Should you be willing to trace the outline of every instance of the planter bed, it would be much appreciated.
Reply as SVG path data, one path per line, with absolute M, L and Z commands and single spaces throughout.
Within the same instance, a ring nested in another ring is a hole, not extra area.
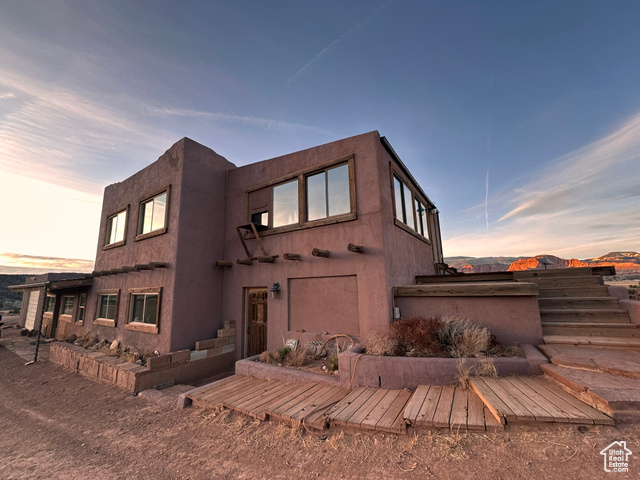
M 235 374 L 249 375 L 259 378 L 271 378 L 301 383 L 322 382 L 346 388 L 360 386 L 380 387 L 390 389 L 415 388 L 419 385 L 439 385 L 456 384 L 460 359 L 456 358 L 412 357 L 399 357 L 364 355 L 360 346 L 339 354 L 339 375 L 324 375 L 288 367 L 281 367 L 260 362 L 258 355 L 236 362 Z M 527 357 L 498 357 L 492 359 L 500 376 L 516 375 L 542 375 L 540 364 L 548 363 L 547 358 L 532 345 L 520 345 Z M 465 358 L 467 368 L 476 366 L 480 360 L 476 358 Z

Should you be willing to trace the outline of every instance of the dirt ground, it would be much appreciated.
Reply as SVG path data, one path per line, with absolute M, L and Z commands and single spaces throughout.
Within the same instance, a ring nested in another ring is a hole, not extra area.
M 637 425 L 606 427 L 549 426 L 545 427 L 514 426 L 501 433 L 453 433 L 441 431 L 412 431 L 406 436 L 328 430 L 326 436 L 318 436 L 275 422 L 261 422 L 227 412 L 211 412 L 192 407 L 176 410 L 165 394 L 131 396 L 112 386 L 93 382 L 45 361 L 26 367 L 24 359 L 0 345 L 0 479 L 248 479 L 333 478 L 420 479 L 438 478 L 529 479 L 639 478 L 640 430 Z M 632 453 L 629 473 L 604 473 L 600 451 L 612 442 L 624 440 Z

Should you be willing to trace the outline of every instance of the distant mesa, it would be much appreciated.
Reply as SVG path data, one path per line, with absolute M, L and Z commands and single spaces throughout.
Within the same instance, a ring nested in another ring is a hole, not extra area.
M 545 257 L 552 263 L 546 267 L 550 269 L 556 268 L 589 267 L 611 265 L 615 266 L 617 274 L 640 273 L 640 253 L 634 252 L 611 252 L 605 255 L 584 260 L 572 259 L 566 259 L 551 255 L 539 255 L 532 257 L 484 257 L 480 258 L 470 257 L 453 257 L 445 259 L 446 263 L 464 273 L 478 273 L 508 271 L 517 271 L 535 269 L 545 269 L 544 265 L 537 260 Z

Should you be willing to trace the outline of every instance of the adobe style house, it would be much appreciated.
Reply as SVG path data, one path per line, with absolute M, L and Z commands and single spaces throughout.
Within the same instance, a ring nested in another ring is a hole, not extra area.
M 416 275 L 434 275 L 442 259 L 438 211 L 386 140 L 375 131 L 238 168 L 210 149 L 184 137 L 153 163 L 129 178 L 105 188 L 95 268 L 93 274 L 55 281 L 42 278 L 19 288 L 46 288 L 47 300 L 43 319 L 46 333 L 60 339 L 90 331 L 102 339 L 118 340 L 125 346 L 166 353 L 195 348 L 196 342 L 221 336 L 232 337 L 226 350 L 238 360 L 282 345 L 284 339 L 317 340 L 329 334 L 345 333 L 358 338 L 372 330 L 385 327 L 393 318 L 393 286 L 412 284 Z

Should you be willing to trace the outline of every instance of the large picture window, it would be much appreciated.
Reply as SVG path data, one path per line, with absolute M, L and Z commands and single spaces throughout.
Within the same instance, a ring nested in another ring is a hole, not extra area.
M 351 208 L 350 203 L 349 173 L 348 164 L 344 164 L 306 177 L 307 222 L 337 215 L 349 213 Z
M 121 243 L 123 243 L 125 239 L 125 233 L 127 214 L 126 209 L 108 217 L 107 222 L 107 226 L 105 240 L 105 246 L 109 246 Z
M 143 236 L 150 236 L 150 234 L 157 234 L 166 232 L 168 205 L 168 195 L 169 191 L 168 189 L 140 202 L 137 232 L 136 240 Z

